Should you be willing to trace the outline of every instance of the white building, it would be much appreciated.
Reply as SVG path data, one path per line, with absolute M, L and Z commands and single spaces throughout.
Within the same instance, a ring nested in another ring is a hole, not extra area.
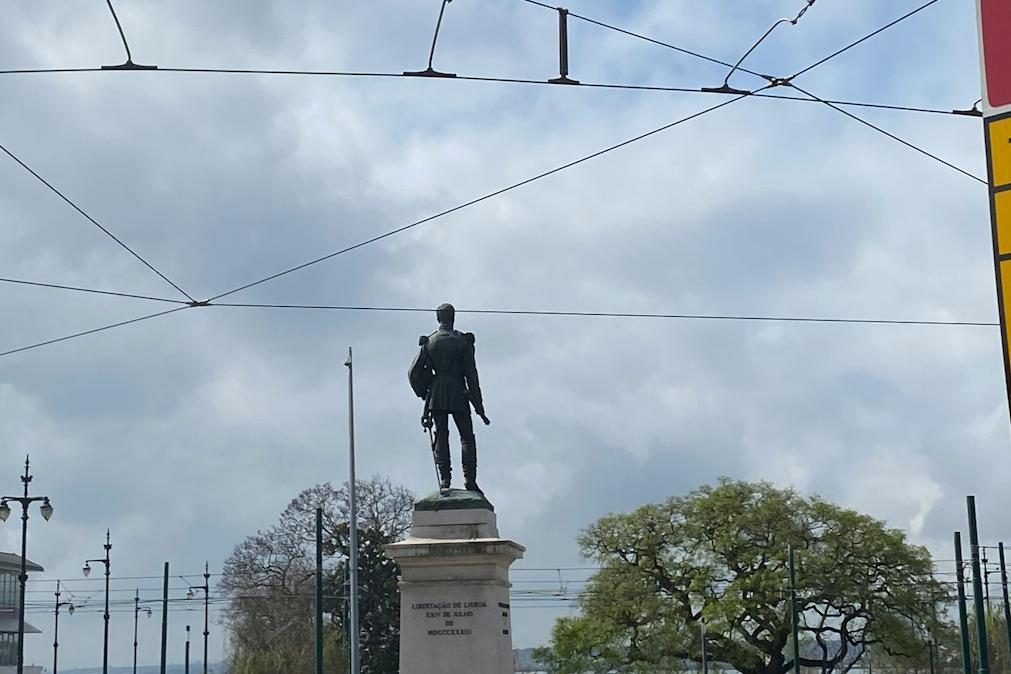
M 20 584 L 18 578 L 20 573 L 21 557 L 13 554 L 0 552 L 0 674 L 15 674 L 17 665 L 19 608 L 20 600 Z M 43 567 L 30 561 L 26 561 L 26 571 L 31 572 L 42 572 Z M 25 674 L 42 674 L 42 667 L 26 666 L 24 670 Z M 40 630 L 26 622 L 24 630 L 25 634 L 38 634 Z

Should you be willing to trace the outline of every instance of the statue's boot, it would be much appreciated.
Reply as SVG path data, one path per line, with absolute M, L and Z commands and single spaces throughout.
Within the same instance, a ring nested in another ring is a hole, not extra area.
M 436 433 L 435 446 L 436 463 L 439 476 L 439 482 L 440 490 L 443 491 L 450 489 L 452 472 L 451 467 L 448 435 L 443 433 Z
M 484 494 L 476 482 L 477 464 L 477 460 L 476 439 L 474 434 L 461 439 L 462 455 L 462 463 L 465 481 L 465 490 Z

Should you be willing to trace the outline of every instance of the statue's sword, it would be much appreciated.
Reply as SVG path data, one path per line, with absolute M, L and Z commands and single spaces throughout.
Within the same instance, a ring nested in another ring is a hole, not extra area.
M 433 458 L 435 472 L 436 478 L 436 482 L 441 492 L 441 479 L 438 468 L 438 458 L 435 439 L 433 429 L 433 419 L 429 408 L 431 392 L 430 389 L 428 395 L 426 396 L 424 410 L 421 420 L 422 427 L 428 432 L 430 440 L 430 446 Z

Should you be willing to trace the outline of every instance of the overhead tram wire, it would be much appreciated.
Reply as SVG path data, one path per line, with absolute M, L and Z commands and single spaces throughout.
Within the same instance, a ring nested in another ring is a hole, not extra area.
M 588 17 L 577 14 L 569 10 L 568 16 L 600 27 L 620 33 L 700 59 L 714 64 L 732 68 L 733 64 L 652 37 L 638 33 Z M 521 0 L 526 3 L 557 12 L 557 7 L 537 0 Z M 737 69 L 765 80 L 769 82 L 770 76 L 742 67 Z
M 476 309 L 456 308 L 457 313 L 481 315 L 611 318 L 698 320 L 821 323 L 908 326 L 991 327 L 1000 327 L 998 322 L 928 320 L 870 319 L 827 317 L 771 316 L 753 315 L 668 313 L 613 312 L 534 310 L 492 309 Z M 211 303 L 211 307 L 252 308 L 330 311 L 389 312 L 394 313 L 430 313 L 432 308 L 334 305 L 237 303 Z
M 987 181 L 936 155 L 876 125 L 840 107 L 822 99 L 791 82 L 787 85 L 808 96 L 813 100 L 822 103 L 830 108 L 915 151 L 948 167 L 984 185 L 988 185 Z
M 835 58 L 849 50 L 887 30 L 924 10 L 940 1 L 938 0 L 928 0 L 928 1 L 909 12 L 899 17 L 879 28 L 808 66 L 792 75 L 787 79 L 792 80 L 814 69 Z
M 408 224 L 306 262 L 286 269 L 211 297 L 207 302 L 211 302 L 276 279 L 401 233 L 517 189 L 658 134 L 732 104 L 748 96 L 740 95 L 673 121 L 638 135 L 520 181 L 501 188 Z
M 301 76 L 367 78 L 399 78 L 420 79 L 399 73 L 280 69 L 202 68 L 183 68 L 161 67 L 156 70 L 139 70 L 130 72 L 153 73 L 209 74 L 258 75 L 269 76 Z M 626 83 L 590 82 L 583 80 L 578 87 L 563 87 L 572 90 L 580 88 L 631 91 L 729 95 L 730 94 L 694 87 L 636 84 Z M 948 109 L 844 100 L 828 99 L 836 105 L 952 116 L 965 116 L 965 113 L 958 113 Z M 494 83 L 558 87 L 549 81 L 524 78 L 458 75 L 453 78 L 428 78 L 446 82 L 461 81 L 465 82 Z M 125 71 L 89 67 L 83 68 L 17 69 L 0 70 L 0 75 L 78 73 L 112 73 Z M 753 93 L 754 98 L 765 98 L 809 103 L 816 102 L 804 97 L 767 93 Z
M 136 323 L 163 316 L 202 305 L 185 304 L 171 309 L 115 323 L 57 338 L 48 340 L 9 350 L 0 353 L 0 357 L 6 356 L 66 341 Z
M 725 91 L 734 91 L 729 86 L 730 79 L 735 72 L 740 69 L 743 63 L 773 32 L 777 27 L 785 23 L 789 23 L 794 26 L 801 20 L 811 7 L 815 4 L 816 0 L 805 0 L 805 5 L 794 18 L 782 18 L 774 22 L 766 31 L 739 59 L 731 68 L 725 77 L 723 85 L 719 89 Z
M 188 305 L 189 303 L 184 301 L 160 297 L 113 291 L 59 284 L 30 281 L 21 279 L 5 278 L 0 278 L 0 282 L 5 283 L 64 290 L 85 293 L 162 302 L 175 304 Z
M 810 97 L 811 101 L 822 103 L 884 135 L 981 183 L 988 184 L 984 180 L 945 160 L 843 109 L 839 103 L 818 97 L 796 86 L 792 80 L 816 68 L 917 14 L 940 1 L 929 0 L 923 4 L 832 53 L 786 78 L 775 78 L 740 67 L 740 63 L 733 65 L 721 61 L 653 38 L 595 20 L 586 18 L 570 12 L 570 16 L 656 44 L 711 62 L 726 65 L 734 70 L 738 70 L 766 79 L 776 86 L 790 86 Z M 550 9 L 555 9 L 539 0 L 521 0 L 527 3 Z M 796 19 L 801 18 L 814 2 L 809 0 Z M 966 116 L 967 112 L 952 110 L 946 114 Z M 728 91 L 709 90 L 713 93 L 733 93 Z M 771 94 L 761 94 L 765 97 L 776 97 Z M 773 28 L 783 21 L 781 20 L 773 24 Z M 754 45 L 745 55 L 753 51 Z M 768 36 L 770 30 L 762 39 Z
M 119 238 L 85 211 L 72 200 L 2 144 L 0 144 L 0 150 L 80 214 L 143 264 L 184 296 L 191 302 L 197 301 Z

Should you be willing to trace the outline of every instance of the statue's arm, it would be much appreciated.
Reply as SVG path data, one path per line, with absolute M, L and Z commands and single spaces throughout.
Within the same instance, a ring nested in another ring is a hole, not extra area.
M 476 363 L 474 344 L 474 339 L 472 333 L 467 333 L 468 340 L 470 344 L 465 354 L 464 372 L 470 400 L 474 408 L 478 415 L 484 417 L 485 415 L 483 400 Z

